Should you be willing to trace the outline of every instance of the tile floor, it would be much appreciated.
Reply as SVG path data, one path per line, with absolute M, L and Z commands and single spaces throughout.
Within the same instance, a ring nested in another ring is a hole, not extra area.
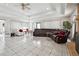
M 27 35 L 16 37 L 10 37 L 6 36 L 4 44 L 1 46 L 0 47 L 1 48 L 3 49 L 0 49 L 0 55 L 3 56 L 67 56 L 68 55 L 67 51 L 66 44 L 58 44 L 54 42 L 54 41 L 47 37 L 33 37 L 32 34 L 25 34 Z

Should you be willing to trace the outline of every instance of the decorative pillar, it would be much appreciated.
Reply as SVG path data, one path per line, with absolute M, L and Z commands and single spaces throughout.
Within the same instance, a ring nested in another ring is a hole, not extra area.
M 79 4 L 77 4 L 77 14 L 76 18 L 78 25 L 78 29 L 77 27 L 78 31 L 76 32 L 79 32 Z

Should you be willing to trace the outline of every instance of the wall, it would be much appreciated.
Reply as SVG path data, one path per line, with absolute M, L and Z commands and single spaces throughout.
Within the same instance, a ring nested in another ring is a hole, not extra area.
M 12 30 L 25 29 L 33 30 L 35 28 L 36 24 L 33 22 L 18 22 L 15 21 L 11 22 L 11 28 Z
M 11 21 L 7 20 L 5 23 L 5 27 L 6 31 L 5 30 L 6 34 L 10 34 L 12 32 L 16 32 L 20 29 L 25 29 L 34 30 L 36 27 L 36 23 L 34 22 L 25 22 L 15 21 Z
M 29 29 L 30 27 L 30 23 L 28 22 L 21 22 L 17 21 L 19 22 L 15 21 L 12 21 L 11 24 L 11 32 L 16 32 L 20 29 Z
M 5 21 L 4 20 L 0 20 L 0 54 L 4 52 L 5 44 L 5 26 L 2 24 L 5 24 Z
M 10 23 L 11 25 L 10 21 L 6 20 L 8 21 L 5 21 L 5 34 L 10 34 Z
M 60 21 L 54 21 L 50 22 L 42 22 L 40 26 L 40 28 L 57 28 L 55 29 L 59 28 L 62 28 L 61 23 Z
M 5 24 L 5 21 L 4 20 L 0 20 L 0 34 L 2 34 L 5 30 L 3 24 Z
M 66 20 L 70 21 L 70 19 L 68 18 L 65 18 L 61 19 L 53 20 L 49 22 L 41 22 L 40 28 L 44 28 L 57 29 L 63 29 L 63 21 L 67 21 Z

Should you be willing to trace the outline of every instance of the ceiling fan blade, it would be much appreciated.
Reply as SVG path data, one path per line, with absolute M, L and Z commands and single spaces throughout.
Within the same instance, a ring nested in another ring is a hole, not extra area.
M 30 3 L 26 3 L 26 5 L 30 5 Z
M 31 4 L 27 3 L 21 3 L 22 6 L 29 6 Z

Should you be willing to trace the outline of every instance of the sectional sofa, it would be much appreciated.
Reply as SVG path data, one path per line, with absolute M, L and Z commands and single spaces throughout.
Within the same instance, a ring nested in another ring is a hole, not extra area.
M 33 36 L 40 37 L 48 37 L 55 41 L 57 43 L 66 43 L 67 41 L 67 39 L 70 33 L 70 31 L 62 29 L 35 29 L 33 33 Z

